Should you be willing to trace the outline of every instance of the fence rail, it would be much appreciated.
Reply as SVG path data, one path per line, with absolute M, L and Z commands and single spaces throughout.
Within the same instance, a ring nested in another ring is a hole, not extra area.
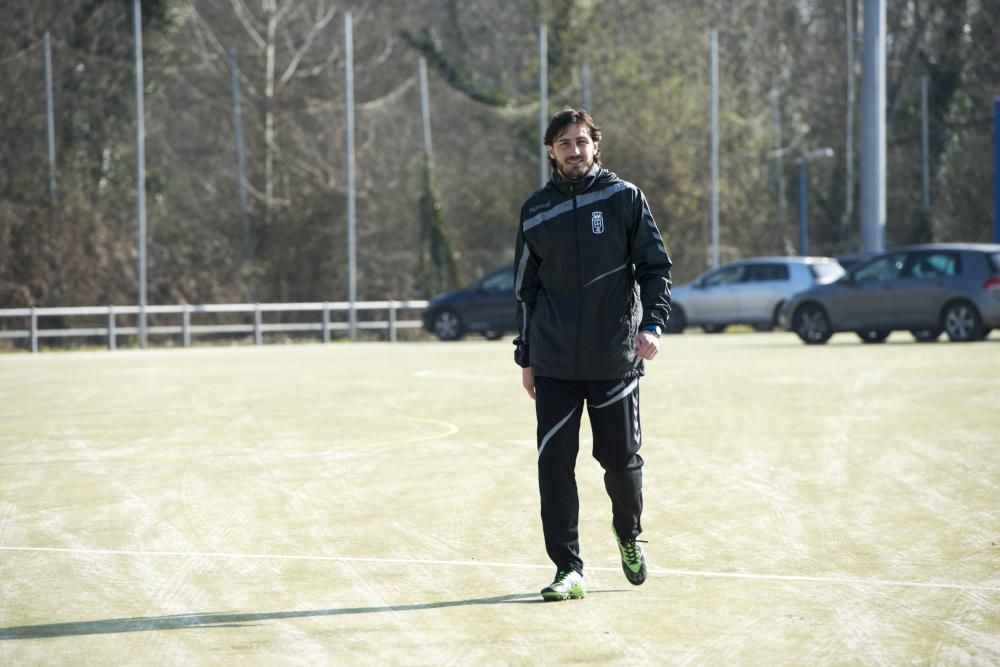
M 149 335 L 179 336 L 183 346 L 191 346 L 192 336 L 206 334 L 253 334 L 255 344 L 261 345 L 265 333 L 318 332 L 324 342 L 330 342 L 332 332 L 347 332 L 353 341 L 358 330 L 384 330 L 389 341 L 396 342 L 398 329 L 421 328 L 421 319 L 398 319 L 398 311 L 420 311 L 429 303 L 424 300 L 394 301 L 334 302 L 174 305 L 155 305 L 144 308 L 147 315 L 179 315 L 179 323 L 146 327 Z M 31 352 L 38 352 L 38 343 L 41 338 L 94 337 L 106 339 L 109 350 L 117 349 L 117 337 L 138 335 L 141 329 L 136 325 L 120 325 L 117 318 L 141 315 L 140 305 L 114 306 L 24 308 L 0 309 L 0 322 L 5 318 L 27 318 L 27 329 L 0 329 L 0 339 L 29 339 Z M 39 317 L 81 317 L 105 317 L 105 326 L 61 328 L 46 328 L 39 326 Z M 232 324 L 192 324 L 192 316 L 212 313 L 252 313 L 252 322 Z M 319 313 L 319 320 L 310 322 L 264 322 L 264 313 L 299 313 L 303 312 Z M 356 311 L 385 311 L 388 319 L 358 321 Z M 331 320 L 331 313 L 346 313 L 347 321 Z

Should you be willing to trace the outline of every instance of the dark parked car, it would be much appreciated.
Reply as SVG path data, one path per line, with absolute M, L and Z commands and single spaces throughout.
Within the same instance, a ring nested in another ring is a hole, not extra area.
M 515 331 L 516 302 L 513 296 L 514 275 L 512 267 L 507 267 L 489 274 L 466 288 L 448 292 L 435 296 L 429 303 L 422 315 L 424 329 L 437 335 L 441 340 L 450 341 L 459 339 L 469 332 L 478 332 L 491 340 L 498 339 L 506 333 Z
M 672 308 L 667 330 L 671 333 L 681 333 L 686 326 L 700 326 L 708 333 L 718 333 L 735 324 L 748 324 L 760 331 L 769 331 L 776 325 L 781 306 L 795 294 L 816 284 L 832 282 L 844 274 L 844 270 L 835 260 L 825 257 L 779 257 L 750 258 L 733 262 L 704 273 L 688 284 L 677 286 L 672 291 Z
M 882 343 L 894 330 L 909 330 L 918 341 L 933 341 L 944 331 L 952 341 L 973 341 L 985 338 L 992 328 L 1000 326 L 1000 244 L 925 244 L 898 248 L 875 256 L 850 268 L 843 278 L 832 284 L 815 287 L 799 294 L 788 302 L 782 313 L 782 324 L 794 331 L 808 344 L 824 344 L 834 332 L 853 331 L 866 343 Z

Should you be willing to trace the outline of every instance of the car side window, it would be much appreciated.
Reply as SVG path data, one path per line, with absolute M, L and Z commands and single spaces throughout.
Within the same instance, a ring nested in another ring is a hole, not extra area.
M 733 266 L 731 267 L 725 267 L 709 275 L 702 281 L 701 286 L 706 288 L 720 286 L 739 282 L 743 274 L 744 270 L 744 266 Z
M 747 267 L 747 271 L 744 282 L 772 282 L 787 281 L 789 278 L 789 270 L 787 265 L 781 264 L 754 264 Z
M 960 272 L 960 265 L 958 255 L 952 252 L 926 252 L 913 255 L 907 272 L 908 276 L 916 278 L 956 277 Z
M 854 282 L 884 281 L 891 280 L 899 277 L 905 264 L 906 256 L 904 253 L 894 253 L 877 259 L 859 267 L 853 272 Z
M 514 276 L 512 271 L 504 271 L 488 277 L 481 282 L 481 289 L 488 291 L 512 291 L 514 284 Z

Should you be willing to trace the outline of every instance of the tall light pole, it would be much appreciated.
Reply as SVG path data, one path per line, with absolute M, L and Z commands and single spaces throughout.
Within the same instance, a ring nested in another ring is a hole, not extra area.
M 933 227 L 930 223 L 931 219 L 929 156 L 929 122 L 928 99 L 929 77 L 925 75 L 921 77 L 921 138 L 922 160 L 922 194 L 923 212 L 929 227 Z M 930 241 L 936 240 L 932 233 Z
M 799 254 L 803 256 L 808 255 L 808 231 L 807 176 L 807 163 L 812 160 L 824 158 L 833 158 L 834 150 L 828 146 L 811 150 L 800 157 L 797 161 L 799 169 Z
M 46 92 L 46 111 L 49 166 L 49 189 L 50 203 L 54 203 L 56 191 L 55 171 L 56 167 L 54 126 L 53 97 L 52 68 L 50 33 L 45 31 L 44 38 L 45 88 Z
M 543 23 L 539 29 L 539 88 L 540 98 L 539 112 L 540 134 L 544 136 L 549 121 L 548 114 L 548 67 L 547 44 L 547 26 Z M 546 147 L 543 140 L 540 146 L 539 164 L 540 172 L 540 187 L 543 188 L 547 183 L 549 176 L 549 165 Z
M 862 155 L 861 174 L 861 213 L 863 250 L 870 252 L 883 250 L 885 242 L 886 204 L 886 7 L 885 0 L 865 0 L 864 13 L 864 59 Z
M 782 153 L 783 153 L 781 119 L 780 96 L 777 84 L 777 79 L 775 79 L 771 90 L 774 136 L 775 173 L 777 190 L 778 227 L 781 237 L 782 251 L 787 255 L 793 254 L 792 245 L 787 236 L 785 190 Z
M 718 189 L 719 173 L 718 116 L 718 30 L 710 30 L 710 122 L 711 126 L 710 135 L 711 205 L 710 215 L 711 237 L 711 267 L 716 268 L 719 264 L 719 193 Z
M 345 90 L 347 159 L 347 181 L 348 197 L 347 206 L 348 228 L 348 295 L 350 307 L 349 312 L 349 335 L 352 342 L 357 340 L 358 325 L 356 305 L 357 297 L 357 270 L 356 261 L 357 247 L 356 214 L 355 136 L 353 51 L 353 29 L 352 14 L 348 10 L 344 17 L 344 42 L 346 83 Z
M 244 249 L 244 256 L 247 261 L 252 260 L 252 250 L 253 246 L 248 215 L 248 200 L 244 145 L 241 115 L 241 102 L 239 82 L 238 49 L 232 47 L 229 52 L 231 75 L 232 101 L 234 120 L 234 128 L 236 148 L 236 157 L 238 176 L 238 186 L 240 209 L 240 217 L 243 231 Z
M 137 174 L 139 270 L 139 343 L 141 348 L 146 348 L 148 331 L 147 326 L 147 263 L 146 240 L 146 196 L 144 102 L 142 30 L 140 0 L 133 0 L 135 66 L 136 75 L 135 82 L 137 130 L 137 158 L 136 162 Z
M 994 239 L 995 243 L 1000 243 L 1000 97 L 996 97 L 994 101 L 994 190 L 995 216 Z
M 420 93 L 422 125 L 423 140 L 426 158 L 429 166 L 433 161 L 432 136 L 431 132 L 429 96 L 429 90 L 427 74 L 426 59 L 421 57 L 418 62 L 418 74 Z

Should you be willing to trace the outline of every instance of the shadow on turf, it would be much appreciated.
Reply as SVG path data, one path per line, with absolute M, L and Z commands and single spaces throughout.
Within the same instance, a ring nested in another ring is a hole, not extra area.
M 250 613 L 209 613 L 115 619 L 47 624 L 0 628 L 0 640 L 32 639 L 87 635 L 203 628 L 220 628 L 237 627 L 262 621 L 389 612 L 419 611 L 471 605 L 522 604 L 545 603 L 537 594 L 522 593 L 491 597 L 418 604 L 276 612 Z M 617 591 L 606 590 L 602 591 L 589 591 L 588 595 Z

